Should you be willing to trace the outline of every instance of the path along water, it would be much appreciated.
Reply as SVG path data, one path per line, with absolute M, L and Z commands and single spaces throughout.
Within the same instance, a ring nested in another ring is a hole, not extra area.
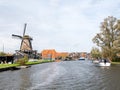
M 42 64 L 34 65 L 32 67 L 24 69 L 14 71 L 10 71 L 0 72 L 0 90 L 120 90 L 120 66 L 102 67 L 98 67 L 93 64 L 90 60 L 85 60 L 87 61 L 68 61 L 58 62 L 46 63 Z

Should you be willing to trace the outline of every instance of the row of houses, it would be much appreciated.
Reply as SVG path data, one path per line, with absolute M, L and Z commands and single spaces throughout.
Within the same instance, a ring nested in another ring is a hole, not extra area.
M 70 53 L 66 52 L 58 52 L 54 49 L 46 49 L 41 52 L 42 53 L 37 53 L 37 59 L 52 60 L 75 60 L 81 57 L 88 58 L 89 58 L 90 55 L 86 52 L 74 52 Z M 5 63 L 8 62 L 6 63 L 11 62 L 13 63 L 15 59 L 16 61 L 16 55 L 15 54 L 11 55 L 13 54 L 8 54 L 4 56 L 0 56 L 0 63 Z
M 75 60 L 81 58 L 79 57 L 89 58 L 90 56 L 90 54 L 86 52 L 74 52 L 70 53 L 66 52 L 56 52 L 55 49 L 46 49 L 42 51 L 41 54 L 42 59 L 47 59 L 54 60 L 58 59 L 56 60 L 60 59 L 65 60 L 66 59 Z

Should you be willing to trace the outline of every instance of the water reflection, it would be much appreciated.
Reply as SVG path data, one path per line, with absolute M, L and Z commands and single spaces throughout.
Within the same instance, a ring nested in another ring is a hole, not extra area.
M 105 66 L 106 67 L 102 66 L 104 67 L 98 67 L 102 69 L 103 69 L 107 70 L 105 69 L 110 69 L 112 67 L 107 66 L 109 67 Z
M 26 70 L 24 69 L 20 71 L 20 80 L 18 82 L 20 83 L 20 87 L 19 87 L 21 90 L 29 88 L 32 84 L 30 76 L 31 72 L 30 74 L 29 70 Z

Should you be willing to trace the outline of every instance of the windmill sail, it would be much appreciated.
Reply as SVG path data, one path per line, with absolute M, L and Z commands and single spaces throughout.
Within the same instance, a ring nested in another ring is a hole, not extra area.
M 12 37 L 14 37 L 22 39 L 22 36 L 18 35 L 12 34 Z
M 23 36 L 25 36 L 26 29 L 27 23 L 25 23 L 24 26 Z

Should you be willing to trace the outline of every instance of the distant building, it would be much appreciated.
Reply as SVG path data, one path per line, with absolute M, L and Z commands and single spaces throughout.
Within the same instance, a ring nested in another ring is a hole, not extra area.
M 55 60 L 56 56 L 56 51 L 53 49 L 46 49 L 41 52 L 42 56 L 42 60 L 43 59 Z
M 57 52 L 56 57 L 56 59 L 62 59 L 62 60 L 66 59 L 67 56 L 68 58 L 69 54 L 68 52 Z
M 80 58 L 81 57 L 88 58 L 87 53 L 88 52 L 71 52 L 73 53 L 69 53 L 69 57 L 73 60 L 76 60 Z
M 86 58 L 87 58 L 87 52 L 81 52 L 80 56 Z
M 46 49 L 41 52 L 42 58 L 43 59 L 53 60 L 58 59 L 65 59 L 69 54 L 66 52 L 56 52 L 55 49 Z
M 3 64 L 9 63 L 13 64 L 14 60 L 14 56 L 11 54 L 7 54 L 5 55 L 0 55 L 0 64 L 4 63 Z

